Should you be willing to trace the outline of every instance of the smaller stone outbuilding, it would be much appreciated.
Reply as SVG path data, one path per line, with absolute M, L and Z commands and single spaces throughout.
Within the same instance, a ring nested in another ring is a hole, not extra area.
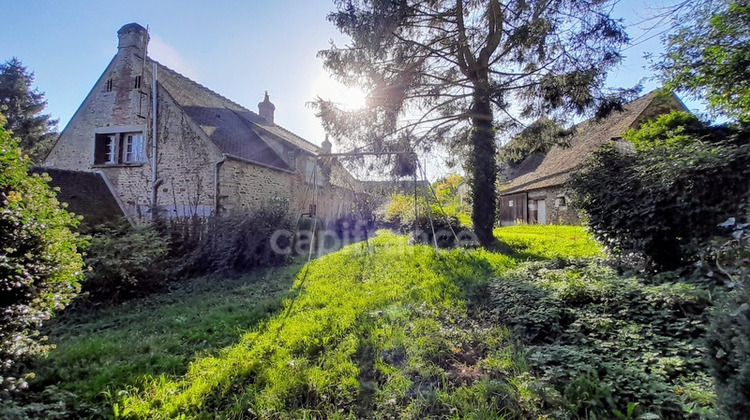
M 629 129 L 636 129 L 644 122 L 675 110 L 687 111 L 686 107 L 674 94 L 654 91 L 624 105 L 623 112 L 616 111 L 601 120 L 593 119 L 581 123 L 565 146 L 554 146 L 547 154 L 531 154 L 517 165 L 507 170 L 500 191 L 500 223 L 504 226 L 522 223 L 533 224 L 580 224 L 580 213 L 570 205 L 570 198 L 565 186 L 570 176 L 592 152 L 608 142 L 622 142 L 623 147 L 628 147 L 627 140 L 622 138 L 622 134 Z

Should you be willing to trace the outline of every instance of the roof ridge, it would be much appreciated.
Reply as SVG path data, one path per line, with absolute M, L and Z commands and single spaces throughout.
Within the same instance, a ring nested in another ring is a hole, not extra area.
M 281 126 L 274 123 L 270 123 L 274 127 L 279 129 L 289 134 L 290 134 L 306 143 L 313 146 L 317 148 L 321 147 L 289 130 Z M 261 124 L 255 124 L 258 126 L 262 128 L 266 131 L 269 131 Z
M 155 60 L 148 56 L 147 59 L 155 63 L 160 67 L 165 70 L 174 74 L 182 78 L 210 94 L 212 94 L 231 104 L 236 106 L 246 112 L 254 113 L 240 104 L 218 93 L 196 81 L 182 74 Z
M 189 82 L 200 89 L 209 94 L 214 95 L 220 98 L 224 101 L 235 106 L 243 112 L 247 112 L 258 118 L 262 118 L 260 115 L 238 103 L 224 96 L 180 73 L 157 61 L 150 57 L 146 57 L 163 69 L 174 74 L 179 77 Z M 268 122 L 268 124 L 275 128 L 280 130 L 293 136 L 297 139 L 314 147 L 320 148 L 320 146 L 289 130 L 277 124 Z M 252 124 L 261 128 L 268 132 L 268 129 L 265 128 L 263 124 L 256 123 L 251 121 Z
M 590 118 L 579 123 L 572 138 L 570 138 L 568 147 L 555 146 L 544 156 L 539 164 L 533 168 L 529 167 L 512 174 L 512 178 L 504 182 L 505 189 L 500 194 L 505 195 L 517 192 L 550 187 L 563 184 L 573 169 L 582 162 L 586 155 L 615 136 L 619 136 L 636 122 L 654 102 L 660 90 L 656 89 L 623 104 L 622 110 L 614 110 L 605 117 L 601 118 Z M 523 168 L 525 164 L 531 164 L 532 155 L 528 155 L 517 168 Z

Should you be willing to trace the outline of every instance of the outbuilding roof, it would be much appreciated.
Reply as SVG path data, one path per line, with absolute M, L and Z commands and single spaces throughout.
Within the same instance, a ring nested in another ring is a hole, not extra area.
M 89 172 L 66 170 L 44 167 L 32 167 L 28 172 L 32 174 L 41 174 L 46 173 L 51 177 L 50 186 L 57 189 L 57 200 L 68 205 L 67 210 L 83 217 L 82 227 L 90 229 L 107 222 L 114 222 L 126 218 L 110 188 L 100 174 Z
M 625 131 L 632 128 L 637 128 L 642 122 L 673 110 L 687 110 L 680 100 L 673 94 L 665 94 L 658 91 L 653 91 L 633 101 L 623 105 L 623 111 L 616 111 L 602 119 L 591 119 L 580 124 L 575 134 L 571 137 L 566 146 L 554 146 L 545 156 L 535 154 L 528 157 L 514 168 L 511 179 L 501 188 L 500 195 L 506 195 L 526 191 L 563 185 L 578 166 L 582 164 L 589 154 L 607 142 L 620 138 Z

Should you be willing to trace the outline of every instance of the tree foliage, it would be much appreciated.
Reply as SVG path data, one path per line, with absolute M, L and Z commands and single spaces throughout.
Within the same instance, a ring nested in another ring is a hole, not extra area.
M 655 65 L 655 69 L 661 72 L 666 87 L 686 91 L 697 97 L 706 99 L 714 112 L 723 114 L 750 123 L 750 3 L 746 0 L 731 0 L 705 1 L 698 2 L 685 2 L 681 10 L 675 13 L 676 30 L 666 38 L 666 51 L 661 60 Z
M 707 363 L 714 378 L 718 405 L 729 418 L 746 418 L 750 412 L 750 223 L 738 223 L 736 219 L 729 219 L 721 225 L 728 235 L 715 238 L 705 250 L 702 260 L 712 277 L 722 279 L 733 289 L 719 301 L 710 317 L 711 324 L 706 337 Z
M 569 130 L 565 130 L 558 124 L 554 121 L 546 117 L 542 117 L 526 127 L 509 142 L 500 149 L 498 160 L 502 163 L 506 163 L 510 165 L 518 164 L 531 154 L 546 154 L 554 145 L 567 146 L 566 136 L 573 133 Z
M 77 291 L 82 272 L 82 258 L 76 251 L 81 239 L 70 230 L 78 225 L 78 220 L 62 208 L 47 183 L 48 178 L 28 175 L 28 161 L 7 132 L 1 128 L 4 122 L 0 116 L 0 336 L 0 390 L 24 385 L 24 380 L 14 375 L 19 373 L 17 362 L 27 356 L 43 350 L 38 331 L 41 322 L 49 317 L 54 310 L 62 308 Z
M 496 139 L 518 126 L 519 119 L 555 114 L 582 113 L 596 104 L 617 108 L 618 103 L 600 90 L 606 71 L 620 61 L 619 47 L 628 40 L 620 24 L 607 14 L 611 2 L 605 0 L 455 1 L 438 0 L 426 2 L 413 0 L 336 0 L 337 10 L 329 15 L 329 20 L 352 41 L 344 47 L 334 46 L 320 53 L 327 68 L 344 83 L 359 85 L 369 92 L 367 108 L 353 111 L 342 110 L 333 103 L 319 98 L 315 105 L 327 131 L 345 145 L 377 152 L 400 150 L 420 151 L 438 144 L 468 153 L 467 167 L 473 198 L 473 226 L 485 246 L 493 242 L 492 230 L 496 212 Z
M 18 143 L 22 150 L 30 156 L 33 162 L 39 162 L 45 157 L 57 135 L 56 128 L 58 121 L 51 119 L 51 115 L 42 113 L 47 104 L 43 93 L 32 87 L 34 80 L 34 73 L 28 71 L 18 59 L 14 57 L 0 66 L 0 112 L 8 119 L 5 129 L 10 131 L 13 137 L 18 138 Z
M 647 123 L 639 130 L 626 133 L 625 137 L 634 141 L 637 148 L 631 153 L 622 152 L 613 145 L 605 146 L 593 154 L 577 173 L 573 174 L 570 184 L 575 196 L 574 200 L 587 214 L 589 225 L 598 239 L 613 250 L 643 256 L 652 268 L 675 268 L 693 261 L 700 246 L 716 232 L 716 224 L 740 213 L 750 197 L 750 136 L 745 132 L 723 127 L 711 127 L 700 124 L 694 116 L 683 113 L 672 113 Z

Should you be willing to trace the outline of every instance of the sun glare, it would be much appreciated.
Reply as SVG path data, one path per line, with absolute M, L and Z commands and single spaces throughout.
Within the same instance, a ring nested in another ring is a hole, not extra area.
M 327 77 L 318 84 L 319 96 L 324 99 L 329 100 L 339 105 L 342 109 L 349 110 L 354 110 L 363 108 L 366 104 L 366 93 L 357 87 L 348 87 Z
M 342 104 L 342 107 L 349 110 L 360 109 L 364 107 L 366 103 L 366 95 L 361 89 L 354 87 L 348 88 L 344 86 L 336 101 Z

